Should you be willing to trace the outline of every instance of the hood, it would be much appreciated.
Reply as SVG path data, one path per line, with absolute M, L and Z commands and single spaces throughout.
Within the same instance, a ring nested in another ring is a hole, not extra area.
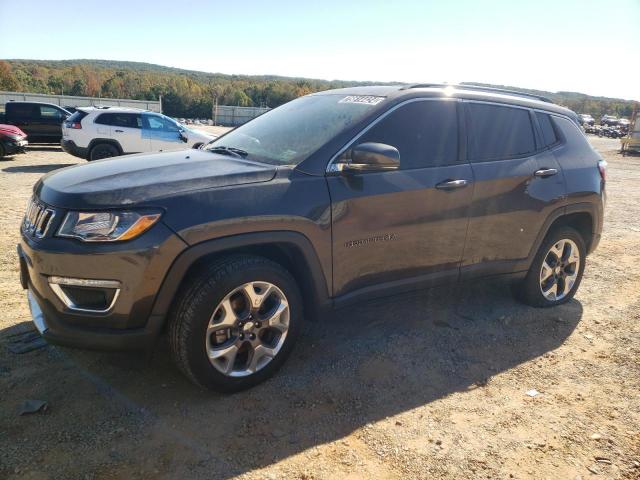
M 190 136 L 199 138 L 201 140 L 206 141 L 213 140 L 217 138 L 217 136 L 208 132 L 196 129 L 188 129 L 191 134 Z
M 12 125 L 0 124 L 0 134 L 7 134 L 17 136 L 26 136 L 26 135 L 21 129 L 17 127 Z
M 187 150 L 185 151 L 133 155 L 113 158 L 66 168 L 46 175 L 34 187 L 35 193 L 43 202 L 56 207 L 75 209 L 89 209 L 124 206 L 141 204 L 150 205 L 159 199 L 183 192 L 268 181 L 274 178 L 277 167 L 199 150 Z

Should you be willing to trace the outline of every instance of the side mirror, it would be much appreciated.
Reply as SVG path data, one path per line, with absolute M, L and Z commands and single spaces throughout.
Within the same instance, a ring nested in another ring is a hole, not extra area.
M 179 139 L 186 143 L 187 141 L 188 143 L 188 138 L 181 129 L 180 131 L 179 129 L 178 134 Z
M 342 170 L 358 172 L 365 171 L 380 171 L 397 170 L 400 166 L 400 154 L 397 148 L 390 145 L 379 143 L 368 142 L 357 145 L 351 149 L 350 157 L 346 162 L 342 163 Z

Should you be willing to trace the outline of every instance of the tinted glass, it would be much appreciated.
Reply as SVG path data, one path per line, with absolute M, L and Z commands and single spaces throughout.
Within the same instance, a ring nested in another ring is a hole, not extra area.
M 359 96 L 339 94 L 317 94 L 299 98 L 267 112 L 251 121 L 235 129 L 209 144 L 205 149 L 221 146 L 238 148 L 247 152 L 248 158 L 270 163 L 296 165 L 336 136 L 359 121 L 377 105 L 384 100 L 384 97 L 370 96 Z
M 129 128 L 141 128 L 141 118 L 140 114 L 124 113 L 105 113 L 98 116 L 94 122 L 100 124 L 124 127 Z
M 80 110 L 76 110 L 67 120 L 67 122 L 72 123 L 82 122 L 80 121 L 88 114 L 85 112 Z
M 502 159 L 525 155 L 535 151 L 535 143 L 532 125 L 528 110 L 494 105 L 470 103 L 467 105 L 468 117 L 468 131 L 470 158 L 475 161 L 486 161 Z
M 36 105 L 22 103 L 18 103 L 14 104 L 9 102 L 6 107 L 7 111 L 11 113 L 14 117 L 19 118 L 26 118 L 37 117 L 39 111 Z
M 557 143 L 558 139 L 553 125 L 552 120 L 548 114 L 536 112 L 537 119 L 543 134 L 543 139 L 546 146 L 549 146 Z
M 457 163 L 458 128 L 457 124 L 456 103 L 452 101 L 417 101 L 405 105 L 390 113 L 357 140 L 357 143 L 373 142 L 391 145 L 398 149 L 400 153 L 400 164 L 402 169 L 412 169 Z

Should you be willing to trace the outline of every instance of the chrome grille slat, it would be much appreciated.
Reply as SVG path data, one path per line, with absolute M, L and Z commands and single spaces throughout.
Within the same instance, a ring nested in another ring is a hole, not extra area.
M 43 238 L 46 234 L 49 227 L 55 215 L 54 210 L 45 206 L 33 197 L 32 197 L 27 207 L 22 225 L 22 230 L 27 235 L 36 238 Z

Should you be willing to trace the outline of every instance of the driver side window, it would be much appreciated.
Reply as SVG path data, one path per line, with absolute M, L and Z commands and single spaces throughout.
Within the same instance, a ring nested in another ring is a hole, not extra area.
M 160 116 L 156 115 L 145 115 L 148 124 L 148 128 L 152 130 L 158 131 L 173 132 L 178 132 L 179 130 L 177 126 L 168 120 Z
M 457 110 L 455 101 L 421 100 L 408 103 L 391 112 L 357 140 L 358 144 L 368 142 L 383 143 L 397 148 L 400 154 L 400 168 L 404 170 L 410 169 L 449 165 L 458 163 L 458 133 Z

